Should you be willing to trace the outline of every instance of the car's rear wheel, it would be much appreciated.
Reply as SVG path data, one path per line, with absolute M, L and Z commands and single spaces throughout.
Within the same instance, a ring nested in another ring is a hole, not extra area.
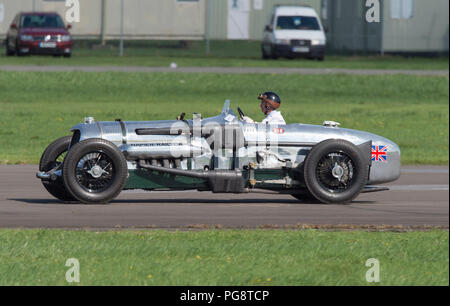
M 354 145 L 348 141 L 337 139 L 330 139 L 322 142 L 313 147 L 307 156 L 304 167 L 304 180 L 309 192 L 317 199 L 324 203 L 346 203 L 353 200 L 361 191 L 367 181 L 368 173 L 368 165 L 365 161 L 360 150 Z
M 66 136 L 58 139 L 51 143 L 44 151 L 41 157 L 39 165 L 39 170 L 45 172 L 49 171 L 56 168 L 62 168 L 63 162 L 68 150 L 71 140 L 72 136 Z M 65 187 L 63 181 L 62 177 L 57 177 L 57 180 L 42 180 L 43 185 L 49 193 L 58 199 L 65 202 L 70 202 L 77 201 L 70 193 Z
M 64 184 L 71 194 L 80 201 L 87 204 L 94 204 L 107 203 L 116 197 L 122 190 L 126 182 L 128 171 L 125 157 L 117 146 L 107 140 L 94 138 L 85 140 L 78 143 L 73 146 L 67 155 L 64 164 L 63 170 Z

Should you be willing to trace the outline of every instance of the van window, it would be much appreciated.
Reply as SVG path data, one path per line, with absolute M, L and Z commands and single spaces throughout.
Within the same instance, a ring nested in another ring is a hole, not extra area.
M 276 28 L 278 29 L 287 30 L 320 30 L 320 27 L 317 18 L 313 17 L 305 16 L 278 16 L 277 20 L 277 24 Z

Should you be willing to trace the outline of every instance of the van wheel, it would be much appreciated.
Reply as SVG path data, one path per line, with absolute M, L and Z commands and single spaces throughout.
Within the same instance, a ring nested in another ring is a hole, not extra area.
M 358 196 L 364 186 L 367 182 L 369 166 L 364 161 L 361 151 L 353 144 L 347 141 L 338 139 L 330 139 L 322 142 L 313 147 L 306 157 L 304 168 L 304 177 L 305 183 L 309 191 L 315 198 L 324 203 L 346 203 L 351 201 Z
M 264 48 L 264 46 L 262 43 L 261 47 L 262 59 L 269 59 L 270 57 L 266 52 Z
M 271 46 L 271 52 L 270 57 L 273 59 L 278 59 L 279 57 L 274 48 L 272 44 Z
M 66 157 L 63 170 L 64 184 L 71 194 L 80 201 L 87 204 L 94 204 L 107 203 L 116 197 L 122 190 L 126 182 L 128 174 L 126 159 L 118 147 L 112 143 L 103 139 L 94 138 L 79 142 L 72 147 Z

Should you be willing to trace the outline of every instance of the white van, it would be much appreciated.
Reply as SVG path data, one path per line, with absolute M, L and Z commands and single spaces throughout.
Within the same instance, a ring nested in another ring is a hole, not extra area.
M 269 16 L 269 19 L 264 31 L 262 45 L 262 57 L 265 59 L 283 57 L 293 58 L 299 56 L 322 60 L 324 59 L 325 48 L 326 44 L 326 38 L 324 30 L 319 17 L 313 8 L 304 6 L 275 6 Z

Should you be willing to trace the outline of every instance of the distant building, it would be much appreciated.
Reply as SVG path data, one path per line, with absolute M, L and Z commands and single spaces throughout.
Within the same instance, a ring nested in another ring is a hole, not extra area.
M 264 27 L 267 23 L 273 5 L 309 5 L 317 11 L 327 29 L 328 48 L 339 53 L 449 53 L 449 0 L 443 0 L 268 0 L 124 0 L 124 38 L 129 39 L 155 39 L 200 40 L 208 36 L 212 39 L 226 40 L 230 39 L 253 40 L 261 40 Z M 81 23 L 73 23 L 71 32 L 75 39 L 92 38 L 117 39 L 120 34 L 120 22 L 121 0 L 79 0 Z M 0 38 L 4 36 L 15 14 L 20 11 L 58 11 L 64 19 L 67 9 L 64 0 L 0 0 Z M 366 3 L 379 3 L 379 22 L 368 22 L 365 17 L 369 8 Z
M 448 53 L 449 47 L 449 0 L 380 0 L 380 22 L 367 23 L 366 16 L 368 8 L 365 0 L 328 0 L 321 3 L 324 5 L 322 18 L 328 29 L 328 43 L 330 48 L 336 51 L 353 52 L 398 53 Z
M 371 1 L 364 0 L 221 0 L 210 0 L 211 6 L 211 37 L 215 39 L 240 39 L 261 40 L 263 31 L 273 5 L 281 4 L 292 5 L 309 5 L 317 11 L 327 29 L 328 48 L 336 52 L 361 53 L 448 53 L 449 47 L 449 0 L 386 0 L 372 1 L 379 3 L 379 22 L 367 22 L 366 15 L 371 6 Z
M 124 0 L 124 38 L 129 39 L 184 39 L 188 40 L 195 39 L 203 39 L 205 35 L 206 0 Z M 92 38 L 98 38 L 102 36 L 106 39 L 118 39 L 120 34 L 121 0 L 78 0 L 80 9 L 80 23 L 72 23 L 71 32 L 75 39 Z M 3 38 L 13 18 L 19 11 L 57 11 L 64 20 L 67 11 L 66 0 L 0 0 L 0 4 L 3 8 L 3 17 L 0 21 L 0 34 Z
M 268 21 L 269 15 L 274 5 L 282 4 L 285 5 L 307 5 L 313 7 L 319 14 L 321 6 L 321 0 L 210 0 L 210 34 L 212 39 L 237 39 L 262 40 L 263 30 Z

